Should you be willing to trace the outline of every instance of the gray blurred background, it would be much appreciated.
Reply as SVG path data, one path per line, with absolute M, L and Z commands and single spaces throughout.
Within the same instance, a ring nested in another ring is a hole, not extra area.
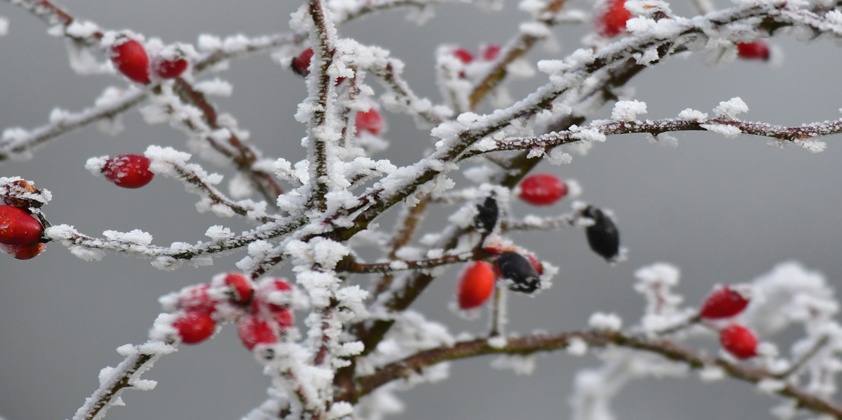
M 562 268 L 553 288 L 534 299 L 512 297 L 511 329 L 525 333 L 538 328 L 551 331 L 582 329 L 593 311 L 615 311 L 632 325 L 643 311 L 643 299 L 632 291 L 633 272 L 642 265 L 665 260 L 682 268 L 681 291 L 692 305 L 702 299 L 715 283 L 747 282 L 784 260 L 795 259 L 826 274 L 833 285 L 840 282 L 842 151 L 838 136 L 830 137 L 828 151 L 816 155 L 796 147 L 769 149 L 766 139 L 743 136 L 731 140 L 707 133 L 678 134 L 679 148 L 654 147 L 641 135 L 615 137 L 564 167 L 541 166 L 539 170 L 578 180 L 584 188 L 582 199 L 614 210 L 630 260 L 612 268 L 588 250 L 583 232 L 573 229 L 517 236 L 520 243 Z M 0 254 L 0 415 L 10 420 L 68 419 L 96 387 L 98 370 L 122 359 L 113 349 L 123 344 L 142 342 L 160 308 L 156 298 L 186 285 L 209 281 L 213 274 L 232 270 L 242 254 L 220 259 L 211 267 L 162 273 L 145 261 L 109 254 L 102 262 L 83 262 L 55 243 L 33 261 L 18 261 Z M 21 176 L 53 192 L 53 201 L 44 209 L 51 223 L 67 223 L 95 236 L 107 229 L 149 231 L 157 244 L 200 240 L 207 226 L 221 223 L 237 231 L 248 227 L 239 221 L 194 213 L 195 196 L 185 194 L 178 181 L 160 178 L 141 190 L 121 190 L 83 169 L 87 157 L 141 152 L 150 144 L 170 145 L 186 151 L 183 134 L 166 126 L 147 126 L 135 109 L 125 115 L 126 131 L 112 138 L 90 127 L 65 135 L 37 152 L 33 161 L 0 163 L 0 176 Z M 705 66 L 701 57 L 675 58 L 634 78 L 635 98 L 648 102 L 649 118 L 671 117 L 689 107 L 708 112 L 721 101 L 740 96 L 751 108 L 742 118 L 789 125 L 838 118 L 842 97 L 838 76 L 842 57 L 832 41 L 797 42 L 791 35 L 772 40 L 786 55 L 778 69 L 756 62 L 738 61 L 718 70 Z M 229 325 L 213 340 L 198 346 L 183 346 L 177 354 L 165 357 L 144 377 L 160 381 L 153 392 L 128 391 L 123 396 L 127 406 L 111 409 L 109 420 L 182 419 L 237 419 L 264 400 L 269 382 Z M 573 374 L 580 368 L 598 364 L 593 356 L 578 358 L 563 353 L 538 356 L 536 373 L 527 377 L 488 368 L 489 358 L 453 363 L 451 379 L 402 393 L 407 409 L 402 419 L 459 419 L 568 418 Z M 74 111 L 88 107 L 106 86 L 127 83 L 112 76 L 78 76 L 69 68 L 63 40 L 47 36 L 44 24 L 19 8 L 0 1 L 0 15 L 10 19 L 9 35 L 0 39 L 0 128 L 42 126 L 54 106 Z M 256 35 L 286 31 L 289 15 L 299 3 L 262 1 L 66 0 L 61 3 L 75 15 L 110 29 L 129 29 L 170 42 L 194 42 L 200 33 Z M 407 64 L 406 77 L 418 93 L 440 102 L 432 65 L 435 48 L 442 43 L 459 44 L 474 52 L 480 43 L 505 43 L 526 16 L 509 0 L 503 13 L 479 13 L 471 5 L 443 5 L 425 27 L 405 23 L 403 11 L 370 17 L 342 27 L 340 35 L 383 46 Z M 230 70 L 218 75 L 234 84 L 234 96 L 213 99 L 222 111 L 232 113 L 265 153 L 295 161 L 305 155 L 299 144 L 305 128 L 292 118 L 306 91 L 301 79 L 263 55 L 231 62 Z M 695 376 L 685 380 L 647 380 L 631 384 L 614 402 L 617 419 L 765 418 L 774 400 L 735 380 L 703 385 Z M 425 293 L 416 307 L 457 331 L 483 332 L 487 321 L 464 321 L 448 311 L 457 273 L 453 269 Z M 428 145 L 427 135 L 417 133 L 409 116 L 386 114 L 392 146 L 384 155 L 399 164 L 412 163 Z M 554 28 L 564 55 L 575 49 L 586 27 Z M 515 205 L 515 214 L 553 214 L 570 210 L 568 201 L 546 210 Z M 534 90 L 536 80 L 511 85 L 515 97 Z M 553 55 L 538 48 L 528 58 L 533 62 Z M 691 13 L 685 3 L 672 3 L 677 13 Z M 571 7 L 590 10 L 591 3 L 573 0 Z M 430 222 L 425 231 L 441 228 Z

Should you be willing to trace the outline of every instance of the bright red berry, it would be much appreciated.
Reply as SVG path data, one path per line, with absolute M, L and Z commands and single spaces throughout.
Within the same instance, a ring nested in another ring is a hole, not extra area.
M 461 48 L 458 48 L 453 51 L 453 55 L 457 58 L 464 64 L 468 64 L 473 61 L 473 56 L 467 51 Z
M 738 57 L 745 59 L 755 59 L 768 60 L 770 56 L 770 50 L 767 43 L 763 40 L 759 40 L 751 43 L 737 43 Z
M 210 288 L 210 286 L 206 284 L 198 284 L 196 285 L 188 286 L 184 288 L 179 292 L 177 306 L 180 309 L 191 311 L 195 311 L 210 314 L 216 311 L 217 301 L 210 296 L 208 292 Z
M 757 355 L 758 340 L 754 333 L 745 327 L 738 325 L 732 325 L 720 331 L 720 344 L 724 349 L 739 359 L 747 359 Z
M 486 61 L 492 61 L 496 59 L 499 54 L 501 50 L 501 46 L 494 44 L 489 44 L 482 49 L 481 54 L 482 59 Z
M 291 69 L 297 74 L 302 76 L 306 76 L 310 73 L 309 68 L 314 52 L 312 48 L 307 48 L 291 61 Z
M 243 316 L 238 323 L 238 335 L 242 343 L 247 349 L 251 350 L 259 344 L 274 344 L 279 340 L 272 328 L 268 323 L 253 316 Z
M 368 112 L 357 112 L 355 122 L 357 132 L 367 131 L 377 136 L 383 129 L 385 124 L 381 114 L 372 107 Z
M 25 211 L 13 206 L 5 205 L 0 205 L 0 244 L 17 245 L 24 245 L 31 244 L 38 241 L 41 237 L 43 230 L 41 223 L 34 217 Z
M 566 184 L 553 175 L 549 174 L 535 174 L 524 179 L 520 186 L 521 190 L 519 197 L 524 201 L 533 205 L 550 205 L 567 195 L 568 189 Z
M 275 314 L 288 310 L 288 305 L 284 304 L 271 303 L 271 295 L 277 292 L 283 292 L 292 293 L 292 287 L 283 280 L 274 279 L 267 282 L 263 282 L 257 287 L 252 302 L 252 311 L 256 314 L 263 316 L 271 317 Z
M 236 293 L 235 302 L 242 304 L 247 304 L 252 298 L 254 294 L 254 285 L 252 281 L 244 275 L 236 273 L 230 273 L 225 277 L 224 282 L 225 285 L 230 287 Z
M 216 323 L 207 313 L 199 311 L 187 311 L 173 322 L 173 327 L 177 329 L 183 343 L 188 344 L 196 344 L 209 338 L 214 334 L 216 327 Z
M 464 310 L 476 308 L 484 304 L 492 295 L 495 285 L 496 278 L 491 265 L 484 261 L 476 261 L 463 272 L 458 284 L 457 297 L 459 308 Z
M 700 317 L 706 319 L 719 319 L 732 317 L 742 312 L 750 302 L 743 295 L 727 287 L 722 287 L 711 293 L 704 302 L 699 313 Z
M 625 7 L 625 0 L 608 0 L 601 5 L 595 12 L 595 26 L 598 33 L 605 37 L 614 37 L 621 33 L 626 31 L 626 22 L 634 16 Z
M 188 67 L 187 59 L 181 58 L 164 59 L 160 57 L 153 61 L 153 70 L 157 76 L 163 79 L 171 79 L 180 76 Z
M 276 323 L 278 327 L 282 329 L 292 327 L 294 320 L 293 312 L 289 309 L 285 309 L 278 312 L 273 315 L 272 320 Z
M 111 61 L 118 70 L 132 81 L 145 84 L 150 82 L 149 73 L 149 60 L 145 49 L 141 43 L 132 39 L 121 39 L 111 46 L 110 53 Z
M 105 177 L 113 182 L 117 186 L 125 188 L 139 188 L 148 184 L 154 178 L 154 173 L 149 170 L 151 162 L 148 158 L 138 155 L 128 154 L 115 157 L 108 160 L 103 167 L 102 171 Z
M 33 244 L 19 245 L 0 244 L 0 250 L 20 260 L 27 260 L 35 257 L 45 250 L 47 244 L 43 243 L 31 243 Z

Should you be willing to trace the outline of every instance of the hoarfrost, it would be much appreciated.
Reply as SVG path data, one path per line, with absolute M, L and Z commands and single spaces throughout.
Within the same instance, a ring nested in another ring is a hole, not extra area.
M 740 97 L 736 97 L 726 101 L 720 102 L 718 106 L 713 109 L 714 114 L 719 118 L 731 120 L 736 120 L 737 114 L 748 112 L 748 107 Z
M 597 312 L 592 314 L 588 322 L 590 327 L 598 330 L 613 331 L 619 331 L 622 327 L 622 319 L 615 314 L 608 314 Z
M 615 105 L 612 111 L 612 119 L 618 121 L 635 121 L 638 114 L 645 114 L 647 111 L 646 103 L 635 100 L 628 101 L 618 101 Z

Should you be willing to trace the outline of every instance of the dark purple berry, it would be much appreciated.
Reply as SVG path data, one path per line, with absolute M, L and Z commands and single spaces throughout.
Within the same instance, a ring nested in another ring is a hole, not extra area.
M 494 228 L 497 222 L 499 214 L 499 211 L 496 199 L 492 196 L 488 196 L 481 205 L 477 205 L 478 212 L 474 219 L 474 224 L 478 232 L 486 232 L 490 233 Z
M 589 245 L 593 251 L 607 260 L 611 261 L 619 255 L 619 232 L 614 222 L 599 209 L 589 205 L 584 211 L 584 215 L 594 221 L 594 224 L 586 228 L 586 233 Z
M 512 280 L 514 283 L 509 286 L 509 290 L 530 294 L 539 289 L 541 284 L 539 275 L 531 262 L 526 258 L 515 252 L 508 251 L 502 253 L 498 258 L 496 262 L 499 273 L 503 278 Z

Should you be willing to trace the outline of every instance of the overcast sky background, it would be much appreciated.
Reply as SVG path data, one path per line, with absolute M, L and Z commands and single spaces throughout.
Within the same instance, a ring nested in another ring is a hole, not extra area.
M 539 170 L 578 180 L 584 188 L 583 200 L 614 210 L 630 260 L 612 268 L 587 249 L 583 231 L 573 229 L 516 236 L 521 243 L 562 268 L 553 288 L 535 298 L 511 297 L 511 327 L 514 331 L 583 329 L 594 311 L 615 311 L 632 325 L 643 312 L 643 299 L 632 291 L 634 270 L 655 261 L 668 261 L 683 269 L 681 291 L 691 304 L 700 301 L 715 283 L 745 282 L 770 270 L 777 263 L 791 258 L 825 274 L 834 286 L 840 282 L 842 155 L 839 136 L 828 138 L 829 150 L 817 155 L 793 146 L 782 150 L 766 147 L 767 139 L 742 136 L 731 140 L 709 133 L 680 133 L 678 149 L 651 146 L 643 135 L 613 137 L 562 168 L 543 164 Z M 160 308 L 157 297 L 190 284 L 209 281 L 215 273 L 233 270 L 242 253 L 220 259 L 211 267 L 160 272 L 145 261 L 113 255 L 93 264 L 78 259 L 54 243 L 37 259 L 22 262 L 0 254 L 0 415 L 10 420 L 68 419 L 96 387 L 98 370 L 123 360 L 113 349 L 125 343 L 141 343 Z M 44 210 L 52 224 L 73 224 L 78 230 L 98 236 L 104 230 L 142 229 L 154 235 L 156 244 L 199 241 L 208 226 L 221 223 L 237 231 L 249 228 L 245 223 L 194 212 L 195 196 L 185 194 L 180 183 L 161 177 L 140 190 L 119 189 L 83 169 L 87 157 L 143 152 L 148 144 L 170 145 L 186 151 L 183 133 L 165 126 L 147 126 L 135 109 L 124 116 L 127 130 L 113 138 L 91 127 L 71 132 L 36 152 L 33 161 L 0 163 L 0 176 L 21 176 L 53 192 L 53 200 Z M 717 70 L 704 65 L 701 55 L 673 59 L 634 78 L 635 98 L 648 103 L 648 118 L 673 117 L 687 107 L 708 112 L 720 102 L 739 95 L 751 109 L 742 118 L 789 125 L 839 118 L 842 88 L 838 78 L 842 56 L 831 40 L 798 43 L 791 35 L 773 39 L 786 56 L 779 68 L 740 60 Z M 123 396 L 127 406 L 111 409 L 107 418 L 114 420 L 237 420 L 265 399 L 269 380 L 236 338 L 235 328 L 227 326 L 216 339 L 163 358 L 143 377 L 160 381 L 152 392 L 127 391 Z M 535 375 L 522 377 L 488 368 L 489 358 L 453 363 L 451 379 L 403 394 L 407 407 L 403 420 L 448 419 L 569 418 L 568 398 L 575 371 L 598 363 L 594 357 L 575 358 L 562 352 L 539 356 Z M 116 76 L 76 76 L 68 66 L 63 40 L 47 36 L 43 22 L 3 1 L 0 14 L 10 19 L 9 35 L 0 39 L 0 128 L 42 126 L 55 106 L 74 111 L 88 107 L 106 86 L 127 84 Z M 257 35 L 285 31 L 296 1 L 65 0 L 62 4 L 75 15 L 110 29 L 129 29 L 170 42 L 194 42 L 200 33 Z M 440 101 L 433 68 L 434 51 L 440 43 L 459 44 L 475 52 L 480 43 L 505 43 L 526 17 L 511 0 L 503 13 L 481 13 L 467 4 L 437 7 L 437 17 L 422 27 L 406 23 L 401 12 L 370 17 L 344 26 L 339 34 L 385 47 L 407 64 L 406 77 L 418 94 Z M 305 155 L 299 144 L 305 128 L 292 117 L 306 93 L 302 80 L 263 55 L 232 62 L 230 70 L 218 75 L 234 84 L 234 96 L 214 99 L 220 110 L 233 114 L 266 154 L 296 161 Z M 686 380 L 649 380 L 633 383 L 616 400 L 614 407 L 618 420 L 651 419 L 765 418 L 774 400 L 735 380 L 705 385 L 694 376 Z M 457 331 L 483 332 L 487 321 L 466 322 L 448 311 L 457 273 L 452 269 L 425 293 L 415 307 Z M 405 165 L 417 160 L 428 146 L 428 136 L 417 132 L 409 116 L 386 114 L 392 146 L 383 156 Z M 586 27 L 554 28 L 563 52 L 532 51 L 529 61 L 559 56 L 575 49 Z M 568 212 L 568 200 L 547 210 L 514 205 L 515 215 Z M 539 80 L 512 84 L 514 97 L 533 91 Z M 591 3 L 575 0 L 570 6 L 590 11 Z M 676 13 L 690 13 L 686 4 L 672 3 Z M 430 221 L 425 230 L 441 228 Z M 786 352 L 788 341 L 777 341 Z

